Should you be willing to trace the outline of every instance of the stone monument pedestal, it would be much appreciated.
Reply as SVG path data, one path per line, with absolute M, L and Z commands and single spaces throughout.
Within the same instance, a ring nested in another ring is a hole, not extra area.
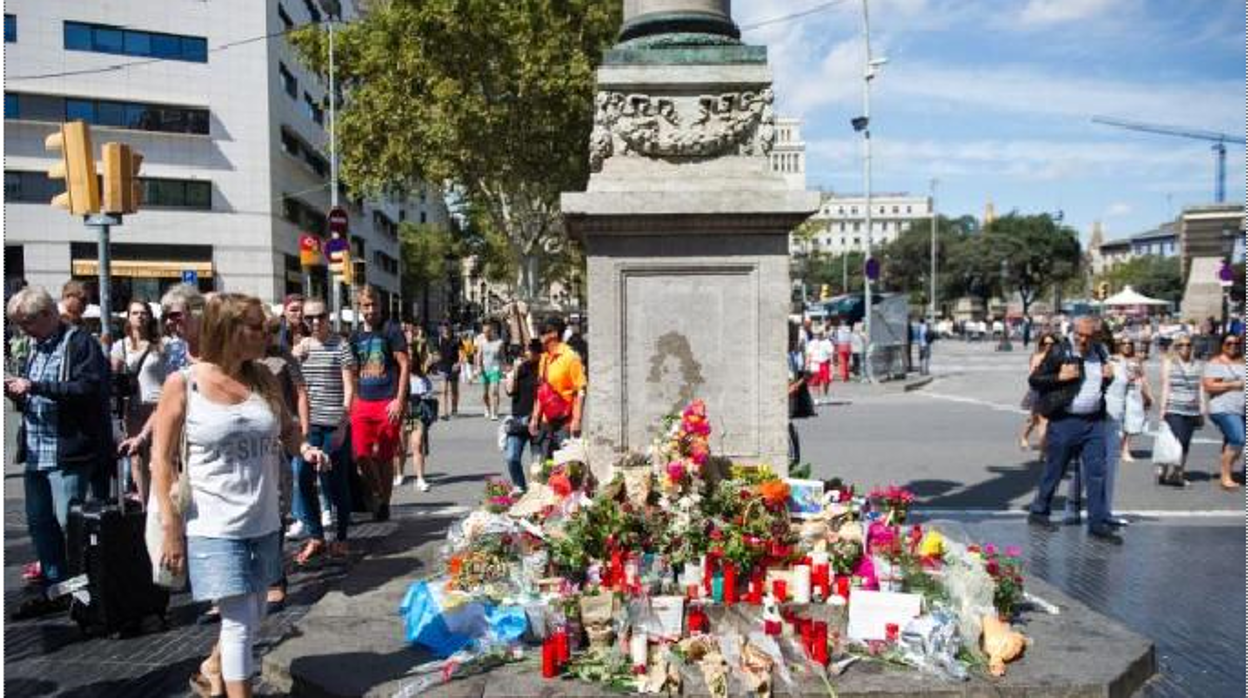
M 819 207 L 819 193 L 789 190 L 781 176 L 772 172 L 768 156 L 775 136 L 770 74 L 764 47 L 743 46 L 731 34 L 634 34 L 607 54 L 600 70 L 591 156 L 592 173 L 586 192 L 564 193 L 561 205 L 571 234 L 581 237 L 587 254 L 590 361 L 585 433 L 596 476 L 607 479 L 612 464 L 626 451 L 647 452 L 663 415 L 678 411 L 693 398 L 705 399 L 712 422 L 712 452 L 740 462 L 766 463 L 783 473 L 787 468 L 787 320 L 790 304 L 788 233 Z M 625 18 L 626 27 L 647 26 L 645 15 Z

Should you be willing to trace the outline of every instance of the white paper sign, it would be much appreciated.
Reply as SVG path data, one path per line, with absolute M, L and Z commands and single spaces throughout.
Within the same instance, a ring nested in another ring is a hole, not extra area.
M 651 598 L 651 623 L 647 624 L 646 629 L 651 636 L 666 639 L 679 639 L 682 635 L 684 608 L 684 598 L 679 596 L 660 596 Z
M 908 621 L 920 615 L 922 596 L 915 594 L 869 591 L 854 589 L 851 593 L 847 634 L 852 640 L 886 640 L 885 626 L 889 623 L 895 623 L 900 628 L 904 627 Z

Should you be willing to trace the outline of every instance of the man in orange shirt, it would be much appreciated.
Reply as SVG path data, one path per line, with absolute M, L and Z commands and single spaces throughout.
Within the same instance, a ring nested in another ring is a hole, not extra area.
M 582 414 L 586 380 L 583 363 L 579 355 L 562 341 L 565 325 L 561 319 L 552 318 L 545 321 L 540 328 L 540 336 L 544 349 L 539 365 L 537 394 L 529 426 L 530 434 L 542 440 L 544 457 L 549 458 L 568 436 L 580 437 Z

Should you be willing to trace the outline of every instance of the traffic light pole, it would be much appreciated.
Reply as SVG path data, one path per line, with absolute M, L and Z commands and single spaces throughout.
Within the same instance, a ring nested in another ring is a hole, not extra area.
M 98 238 L 98 289 L 101 324 L 101 342 L 106 346 L 111 346 L 111 279 L 110 226 L 122 224 L 122 219 L 119 215 L 105 214 L 96 214 L 84 218 L 87 227 L 95 230 Z

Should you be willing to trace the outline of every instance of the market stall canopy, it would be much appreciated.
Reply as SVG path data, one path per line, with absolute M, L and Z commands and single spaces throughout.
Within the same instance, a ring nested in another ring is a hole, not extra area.
M 1168 301 L 1161 300 L 1148 297 L 1135 291 L 1132 287 L 1128 285 L 1120 292 L 1108 298 L 1104 301 L 1103 305 L 1108 306 L 1132 306 L 1149 305 L 1162 306 L 1169 305 Z

